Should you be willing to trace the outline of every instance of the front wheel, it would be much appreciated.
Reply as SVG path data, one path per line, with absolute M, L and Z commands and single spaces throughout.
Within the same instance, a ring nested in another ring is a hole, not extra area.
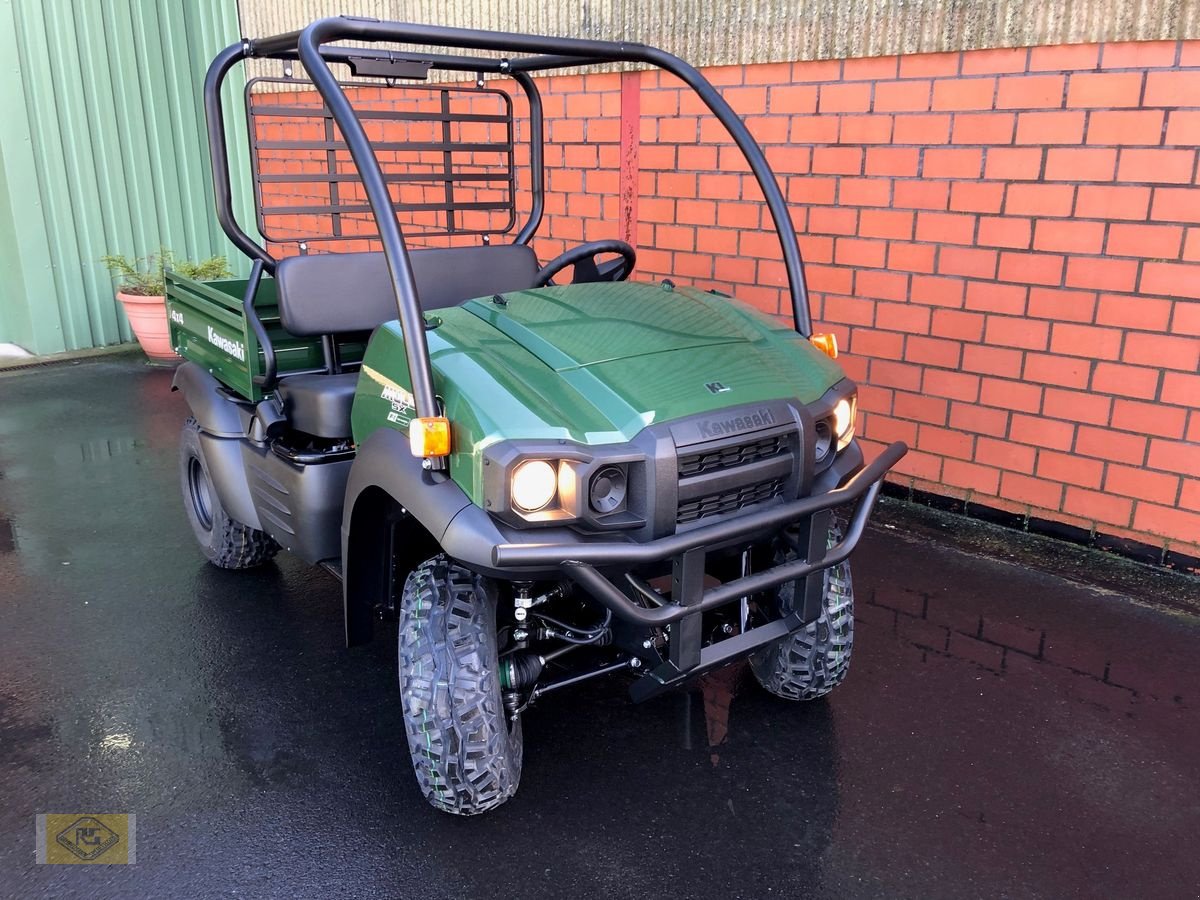
M 845 679 L 849 669 L 853 640 L 853 590 L 849 561 L 844 561 L 824 571 L 823 600 L 819 617 L 807 626 L 754 654 L 750 659 L 751 669 L 763 688 L 777 697 L 795 701 L 815 699 L 826 695 Z M 776 601 L 781 610 L 794 609 L 795 582 L 789 582 L 777 589 Z M 826 544 L 832 548 L 841 538 L 840 529 L 831 526 Z
M 406 735 L 419 788 L 433 807 L 453 814 L 470 815 L 486 812 L 504 803 L 516 793 L 521 774 L 523 743 L 520 719 L 508 718 L 501 696 L 496 615 L 497 596 L 494 583 L 438 556 L 418 566 L 408 577 L 403 590 L 399 623 L 399 675 Z

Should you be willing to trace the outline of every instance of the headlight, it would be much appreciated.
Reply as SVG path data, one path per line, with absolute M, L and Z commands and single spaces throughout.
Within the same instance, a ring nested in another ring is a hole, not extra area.
M 829 420 L 823 419 L 817 422 L 815 426 L 816 441 L 815 444 L 815 461 L 819 463 L 823 462 L 830 454 L 833 448 L 834 440 Z
M 558 474 L 554 466 L 545 460 L 528 460 L 519 464 L 512 472 L 511 493 L 514 506 L 519 510 L 525 512 L 536 512 L 545 508 L 553 501 L 557 492 Z
M 625 501 L 627 488 L 627 477 L 623 467 L 616 465 L 605 465 L 592 476 L 589 487 L 589 504 L 591 509 L 601 514 L 607 514 L 616 511 L 622 507 Z
M 854 424 L 856 404 L 856 397 L 852 396 L 840 399 L 835 406 L 833 411 L 834 429 L 837 436 L 837 448 L 839 452 L 849 445 L 854 436 Z
M 560 440 L 502 441 L 484 448 L 480 468 L 484 509 L 504 523 L 514 528 L 567 527 L 607 529 L 640 528 L 646 524 L 643 514 L 646 459 L 629 448 L 610 445 L 594 449 Z

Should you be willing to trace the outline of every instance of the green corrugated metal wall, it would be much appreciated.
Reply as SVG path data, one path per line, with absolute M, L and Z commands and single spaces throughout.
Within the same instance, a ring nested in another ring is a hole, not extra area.
M 194 257 L 232 253 L 214 219 L 200 91 L 206 67 L 217 50 L 238 38 L 237 0 L 0 0 L 0 91 L 0 342 L 16 343 L 38 354 L 129 341 L 131 332 L 113 297 L 112 279 L 97 260 L 106 253 L 145 255 L 163 244 Z M 247 172 L 235 170 L 234 197 L 250 198 Z M 231 142 L 244 147 L 244 121 L 231 113 Z M 240 211 L 243 221 L 253 221 L 251 205 Z

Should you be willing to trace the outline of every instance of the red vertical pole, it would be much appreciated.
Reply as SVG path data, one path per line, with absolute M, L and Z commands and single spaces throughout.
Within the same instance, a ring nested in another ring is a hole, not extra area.
M 637 207 L 639 188 L 640 110 L 641 71 L 628 71 L 621 73 L 620 170 L 619 175 L 620 221 L 620 238 L 636 248 L 638 226 Z

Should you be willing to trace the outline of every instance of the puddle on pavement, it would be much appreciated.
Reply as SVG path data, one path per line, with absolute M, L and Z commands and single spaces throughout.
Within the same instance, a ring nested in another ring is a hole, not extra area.
M 726 743 L 729 733 L 729 721 L 732 704 L 739 691 L 739 687 L 748 673 L 748 665 L 743 661 L 708 673 L 699 677 L 693 686 L 699 690 L 704 719 L 704 728 L 712 766 L 718 766 L 720 759 L 719 748 Z M 693 724 L 696 713 L 695 690 L 691 689 L 681 693 L 682 718 L 681 747 L 686 750 L 693 749 Z
M 40 713 L 28 703 L 12 694 L 0 693 L 0 762 L 7 772 L 14 773 L 23 770 L 33 772 L 44 771 L 50 767 L 51 761 L 49 750 L 55 737 L 53 721 L 47 715 Z
M 856 624 L 883 628 L 904 644 L 919 652 L 923 662 L 929 657 L 955 661 L 996 676 L 1024 674 L 1059 683 L 1076 696 L 1102 708 L 1121 711 L 1134 702 L 1159 702 L 1174 707 L 1188 707 L 1195 695 L 1186 696 L 1182 687 L 1165 671 L 1128 664 L 1123 654 L 1110 646 L 1064 627 L 1052 628 L 1015 622 L 988 611 L 972 610 L 925 593 L 913 591 L 896 591 L 881 595 L 873 592 L 856 606 Z
M 730 709 L 747 666 L 743 663 L 728 666 L 707 674 L 700 679 L 700 684 L 703 702 L 707 738 L 710 751 L 710 762 L 716 767 L 720 759 L 718 749 L 728 739 Z
M 81 455 L 81 461 L 85 463 L 102 462 L 115 458 L 132 454 L 146 447 L 146 441 L 132 438 L 119 438 L 117 439 L 103 439 L 81 442 L 79 446 Z

